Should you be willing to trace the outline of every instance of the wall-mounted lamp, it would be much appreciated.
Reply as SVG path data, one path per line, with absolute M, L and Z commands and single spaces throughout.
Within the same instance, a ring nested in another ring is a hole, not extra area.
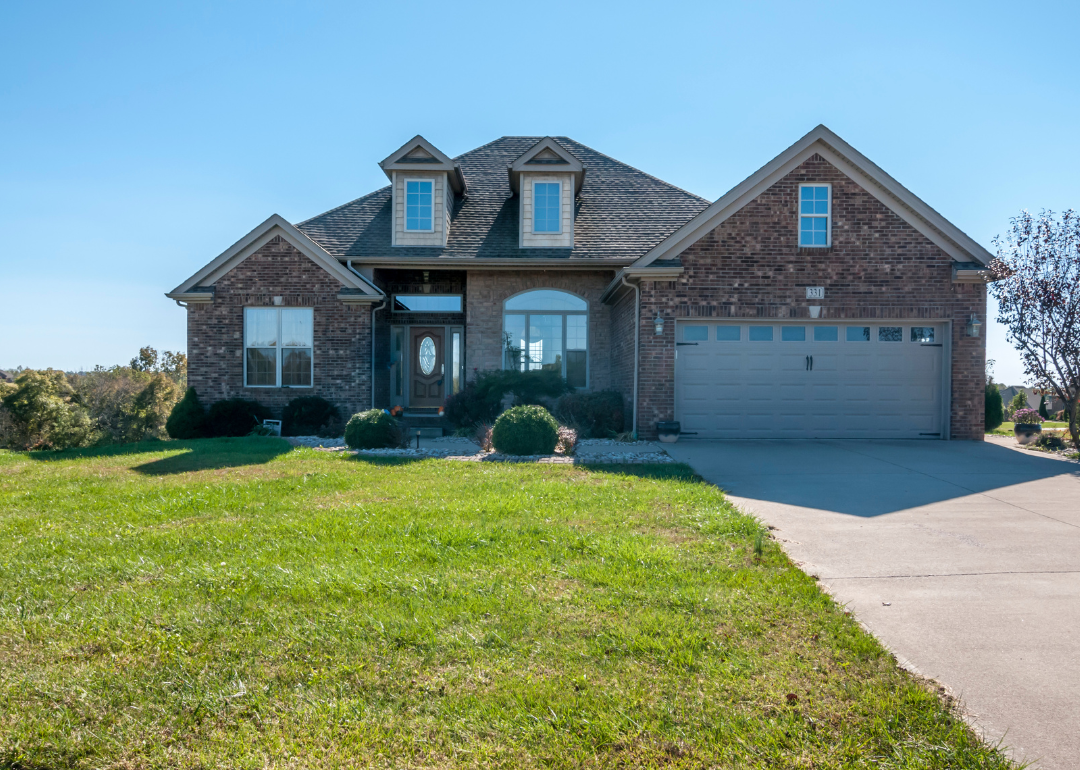
M 655 334 L 658 336 L 663 334 L 664 324 L 664 318 L 658 315 L 654 320 Z
M 967 336 L 976 338 L 980 336 L 981 323 L 979 321 L 976 314 L 972 313 L 970 318 L 966 326 Z

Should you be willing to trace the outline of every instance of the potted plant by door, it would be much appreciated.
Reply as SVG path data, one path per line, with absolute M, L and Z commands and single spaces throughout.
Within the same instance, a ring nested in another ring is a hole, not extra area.
M 1023 445 L 1031 444 L 1038 440 L 1042 430 L 1041 426 L 1042 418 L 1036 409 L 1025 408 L 1017 410 L 1014 414 L 1014 433 L 1018 442 Z
M 657 421 L 657 427 L 658 437 L 661 442 L 668 443 L 674 443 L 678 440 L 681 430 L 681 424 L 677 421 Z

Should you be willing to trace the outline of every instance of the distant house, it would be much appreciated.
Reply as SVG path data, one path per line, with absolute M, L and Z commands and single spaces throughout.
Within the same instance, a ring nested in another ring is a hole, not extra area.
M 273 215 L 166 295 L 187 308 L 189 383 L 206 403 L 236 396 L 256 399 L 276 412 L 298 395 L 321 395 L 349 414 L 361 409 L 403 407 L 407 418 L 437 411 L 479 371 L 503 368 L 555 371 L 576 389 L 620 391 L 629 427 L 652 439 L 659 421 L 680 420 L 684 434 L 700 438 L 843 438 L 984 439 L 985 286 L 991 254 L 826 127 L 820 125 L 715 202 L 704 200 L 566 137 L 502 137 L 452 159 L 419 135 L 379 163 L 390 184 L 297 225 Z M 739 149 L 712 146 L 703 159 Z
M 4 370 L 0 370 L 0 382 L 14 382 L 14 376 L 10 373 Z
M 1007 406 L 1018 392 L 1024 392 L 1027 400 L 1028 407 L 1037 410 L 1043 395 L 1046 395 L 1046 407 L 1048 414 L 1052 416 L 1064 408 L 1064 403 L 1051 390 L 1020 386 L 1000 387 L 1003 403 Z

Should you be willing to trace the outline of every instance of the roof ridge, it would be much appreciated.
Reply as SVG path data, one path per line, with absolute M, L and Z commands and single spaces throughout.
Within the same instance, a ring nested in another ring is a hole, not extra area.
M 488 142 L 454 157 L 453 160 L 457 160 L 461 158 L 477 152 L 506 139 L 533 139 L 533 137 L 525 136 L 500 136 Z M 541 139 L 545 137 L 540 137 Z
M 321 217 L 325 216 L 375 195 L 385 190 L 390 189 L 391 185 L 387 185 L 376 190 L 316 215 L 300 222 L 294 223 L 294 227 L 299 227 Z
M 635 171 L 661 184 L 708 204 L 713 203 L 708 199 L 697 195 L 685 189 L 657 177 L 634 166 L 614 158 L 570 137 L 566 136 L 558 137 L 552 137 L 558 139 L 565 139 L 581 146 L 592 152 L 613 162 Z

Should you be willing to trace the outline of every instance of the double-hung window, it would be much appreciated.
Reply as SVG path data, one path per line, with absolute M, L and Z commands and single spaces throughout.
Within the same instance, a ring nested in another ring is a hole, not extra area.
M 256 308 L 250 307 L 244 309 L 244 346 L 245 387 L 311 387 L 313 374 L 313 308 Z
M 549 289 L 541 289 L 523 293 L 506 300 L 504 308 L 504 368 L 523 371 L 542 370 L 559 372 L 571 387 L 586 387 L 588 378 L 587 365 L 588 332 L 587 323 L 588 304 L 585 300 L 570 293 Z
M 802 184 L 799 189 L 799 247 L 826 247 L 831 245 L 831 186 L 827 184 Z
M 533 233 L 561 233 L 561 182 L 535 182 L 533 186 Z
M 431 232 L 433 228 L 433 182 L 429 180 L 406 180 L 405 185 L 406 190 L 405 231 Z

